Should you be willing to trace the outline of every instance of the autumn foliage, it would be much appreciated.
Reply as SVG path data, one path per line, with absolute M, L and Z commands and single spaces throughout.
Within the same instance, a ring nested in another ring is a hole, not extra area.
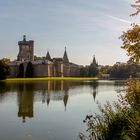
M 126 50 L 128 55 L 129 57 L 130 55 L 130 60 L 133 62 L 139 62 L 140 58 L 140 26 L 137 24 L 132 24 L 132 28 L 125 32 L 123 32 L 123 36 L 122 34 L 121 38 L 123 42 L 123 45 L 120 47 Z

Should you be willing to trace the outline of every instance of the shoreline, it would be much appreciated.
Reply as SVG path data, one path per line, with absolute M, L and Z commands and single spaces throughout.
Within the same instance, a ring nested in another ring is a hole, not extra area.
M 91 78 L 89 77 L 38 77 L 34 78 L 8 78 L 4 80 L 1 81 L 7 81 L 5 82 L 10 81 L 46 81 L 55 80 L 53 81 L 58 80 L 64 80 L 71 81 L 69 80 L 74 81 L 78 80 L 76 81 L 81 80 L 81 81 L 88 80 L 98 80 L 98 78 L 96 77 Z

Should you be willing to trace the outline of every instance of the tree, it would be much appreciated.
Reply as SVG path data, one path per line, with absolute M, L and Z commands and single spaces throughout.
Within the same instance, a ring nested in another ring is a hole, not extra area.
M 134 78 L 137 77 L 135 78 L 139 77 L 140 70 L 140 66 L 136 64 L 123 64 L 123 63 L 118 65 L 116 64 L 111 67 L 110 68 L 110 73 L 109 73 L 111 78 L 127 78 L 132 77 Z
M 111 66 L 107 65 L 106 66 L 102 66 L 99 71 L 99 73 L 104 74 L 109 74 L 110 72 Z
M 0 80 L 3 80 L 7 78 L 10 74 L 10 68 L 7 63 L 3 60 L 0 60 Z
M 28 62 L 25 74 L 25 77 L 33 77 L 34 72 L 33 68 L 33 64 L 30 62 Z
M 140 0 L 136 0 L 135 3 L 135 4 L 130 5 L 137 11 L 134 13 L 130 15 L 133 16 L 134 16 L 139 14 L 140 12 Z
M 123 44 L 124 45 L 120 46 L 128 52 L 128 56 L 130 56 L 130 61 L 135 62 L 139 62 L 140 58 L 140 26 L 139 24 L 135 24 L 135 23 L 131 25 L 132 27 L 132 28 L 125 32 L 123 32 L 122 36 L 120 38 L 122 39 L 123 43 Z M 135 4 L 130 5 L 137 11 L 134 13 L 130 15 L 133 16 L 134 16 L 139 14 L 140 12 L 140 0 L 135 0 Z
M 83 122 L 86 123 L 88 129 L 87 130 L 87 135 L 80 133 L 79 136 L 81 139 L 82 140 L 138 140 L 140 137 L 140 90 L 140 81 L 132 80 L 134 79 L 130 79 L 127 81 L 127 85 L 126 94 L 121 94 L 119 97 L 118 101 L 114 102 L 112 106 L 108 101 L 102 108 L 99 104 L 99 108 L 101 113 L 100 115 L 95 114 L 93 115 L 87 115 L 84 120 Z
M 120 47 L 124 49 L 128 52 L 128 56 L 130 56 L 130 60 L 133 62 L 139 62 L 140 58 L 140 26 L 137 24 L 132 24 L 132 28 L 125 32 L 123 32 L 123 35 L 119 38 L 121 38 L 123 42 L 123 45 Z

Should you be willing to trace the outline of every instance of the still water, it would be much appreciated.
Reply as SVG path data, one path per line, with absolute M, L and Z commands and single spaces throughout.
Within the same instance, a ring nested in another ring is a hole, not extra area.
M 61 140 L 79 140 L 78 136 L 79 132 L 82 132 L 86 130 L 86 126 L 82 122 L 87 114 L 98 113 L 98 108 L 96 103 L 98 100 L 101 104 L 105 104 L 107 100 L 111 102 L 117 100 L 117 96 L 122 88 L 123 86 L 118 83 L 120 82 L 110 81 L 100 81 L 96 82 L 88 81 L 35 81 L 31 82 L 27 81 L 21 82 L 1 82 L 0 85 L 0 140 Z

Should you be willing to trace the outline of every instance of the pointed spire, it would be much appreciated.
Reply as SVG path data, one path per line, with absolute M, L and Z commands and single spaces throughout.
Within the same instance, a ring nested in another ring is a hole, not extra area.
M 92 65 L 97 66 L 98 65 L 96 61 L 95 55 L 93 55 L 93 60 Z
M 67 54 L 66 47 L 65 45 L 65 50 L 63 58 L 64 62 L 65 63 L 69 63 L 69 60 Z
M 96 63 L 95 55 L 93 55 L 93 63 Z
M 47 60 L 51 61 L 51 57 L 49 51 L 48 50 L 46 56 L 46 60 Z

